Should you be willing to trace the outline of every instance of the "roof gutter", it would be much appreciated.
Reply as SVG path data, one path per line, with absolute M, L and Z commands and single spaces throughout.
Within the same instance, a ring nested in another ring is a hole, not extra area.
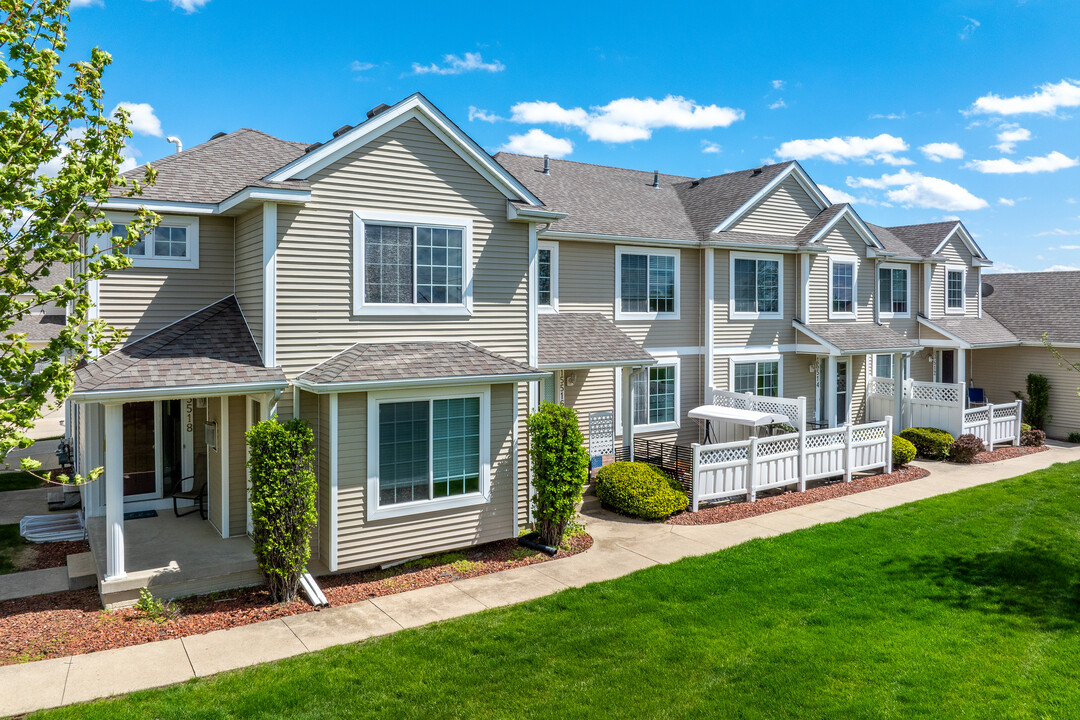
M 142 207 L 154 212 L 205 215 L 219 215 L 247 201 L 271 201 L 288 204 L 303 204 L 311 200 L 311 192 L 307 190 L 296 190 L 250 186 L 218 203 L 199 203 L 157 200 L 146 201 L 135 198 L 111 198 L 98 206 L 102 209 L 106 210 L 134 212 Z
M 248 383 L 233 383 L 206 385 L 146 388 L 126 390 L 76 391 L 69 398 L 78 404 L 121 402 L 160 399 L 179 399 L 203 397 L 213 397 L 282 390 L 288 387 L 288 380 L 281 381 Z
M 656 364 L 657 360 L 651 357 L 647 359 L 643 358 L 628 360 L 585 362 L 555 363 L 541 363 L 537 366 L 543 370 L 566 370 L 570 369 L 579 370 L 619 367 L 631 367 Z
M 380 380 L 345 382 L 320 383 L 298 378 L 294 381 L 295 385 L 306 391 L 318 394 L 349 392 L 360 392 L 376 390 L 406 389 L 416 387 L 448 387 L 483 384 L 517 383 L 544 379 L 548 373 L 536 371 L 491 375 Z

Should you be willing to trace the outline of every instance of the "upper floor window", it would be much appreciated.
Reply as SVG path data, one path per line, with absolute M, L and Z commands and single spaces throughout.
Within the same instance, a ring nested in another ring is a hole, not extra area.
M 962 268 L 946 268 L 946 312 L 951 313 L 963 313 L 965 309 L 965 270 Z
M 908 270 L 904 268 L 883 266 L 878 269 L 878 304 L 879 314 L 883 317 L 907 317 L 909 313 L 909 299 Z
M 616 251 L 616 319 L 653 319 L 658 318 L 677 319 L 679 312 L 678 292 L 679 288 L 679 252 L 675 250 L 640 250 L 636 248 L 618 247 Z
M 844 260 L 830 259 L 830 295 L 829 318 L 852 318 L 856 317 L 855 302 L 855 288 L 856 262 L 852 260 Z
M 471 310 L 471 262 L 472 228 L 470 219 L 359 211 L 356 215 L 356 236 L 354 240 L 355 276 L 360 284 L 354 295 L 354 314 L 426 314 L 449 315 L 469 314 Z
M 538 270 L 537 274 L 538 296 L 538 307 L 543 312 L 555 312 L 558 308 L 558 244 L 553 242 L 538 242 Z
M 123 249 L 124 254 L 130 258 L 134 267 L 183 268 L 198 269 L 198 243 L 199 217 L 163 216 L 158 226 L 138 239 L 134 243 Z M 111 238 L 127 238 L 127 223 L 132 217 L 111 213 L 109 218 L 112 222 Z
M 730 317 L 750 319 L 766 317 L 781 318 L 782 298 L 782 260 L 780 256 L 772 255 L 742 255 L 733 253 L 731 257 L 730 300 Z
M 732 372 L 732 391 L 739 393 L 749 393 L 766 396 L 780 397 L 780 358 L 768 359 L 741 361 L 733 361 Z

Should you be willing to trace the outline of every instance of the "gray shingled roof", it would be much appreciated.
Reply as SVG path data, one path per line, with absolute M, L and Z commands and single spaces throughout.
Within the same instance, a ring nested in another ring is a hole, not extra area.
M 943 222 L 903 226 L 898 226 L 887 228 L 895 238 L 908 247 L 921 257 L 932 257 L 935 249 L 956 226 L 958 221 L 947 221 Z
M 676 189 L 688 216 L 698 236 L 707 235 L 791 165 L 792 161 L 703 178 L 696 185 L 689 180 L 676 184 Z
M 1051 341 L 1063 343 L 1080 343 L 1080 271 L 1064 272 L 1006 273 L 985 275 L 982 282 L 993 290 L 983 297 L 984 316 L 987 312 L 1024 342 L 1039 342 L 1043 333 L 1048 331 Z
M 878 351 L 909 349 L 917 350 L 921 347 L 918 343 L 885 326 L 872 323 L 821 323 L 805 325 L 807 329 L 844 353 L 861 354 Z M 802 324 L 796 322 L 795 326 L 798 330 Z
M 128 344 L 94 362 L 88 363 L 76 371 L 75 394 L 121 392 L 134 390 L 175 389 L 231 384 L 288 384 L 281 368 L 266 368 L 234 296 L 230 296 L 156 332 Z
M 315 384 L 362 383 L 375 383 L 413 380 L 505 376 L 508 382 L 522 376 L 538 375 L 540 371 L 477 346 L 470 341 L 455 342 L 359 343 L 301 374 L 298 379 L 302 382 Z
M 249 186 L 272 188 L 307 189 L 307 181 L 267 182 L 263 178 L 305 154 L 307 144 L 282 140 L 257 130 L 244 128 L 149 163 L 158 170 L 156 182 L 144 188 L 138 199 L 202 203 L 219 203 Z M 124 173 L 126 177 L 142 180 L 145 176 L 145 165 Z
M 34 312 L 20 320 L 14 322 L 5 334 L 16 333 L 25 333 L 27 341 L 36 342 L 49 341 L 58 336 L 66 323 L 66 316 L 62 314 L 43 314 L 39 312 Z
M 887 251 L 895 253 L 902 257 L 922 257 L 924 256 L 908 245 L 896 235 L 888 228 L 869 223 L 865 223 L 879 240 Z
M 538 325 L 539 364 L 543 367 L 564 367 L 607 364 L 612 366 L 642 364 L 652 364 L 655 360 L 642 347 L 603 315 L 591 313 L 540 314 Z
M 1018 343 L 1018 338 L 998 321 L 985 312 L 985 306 L 983 318 L 964 316 L 942 317 L 931 319 L 920 317 L 920 323 L 927 324 L 933 329 L 939 329 L 976 347 L 988 345 L 998 345 L 1010 343 Z
M 819 232 L 843 210 L 849 204 L 845 203 L 833 204 L 819 212 L 811 221 L 798 232 L 795 237 L 796 243 L 800 245 L 807 245 L 814 237 Z

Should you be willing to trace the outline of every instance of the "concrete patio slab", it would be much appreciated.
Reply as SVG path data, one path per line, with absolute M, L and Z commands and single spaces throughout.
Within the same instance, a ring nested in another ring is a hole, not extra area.
M 336 607 L 327 608 L 320 611 L 286 617 L 283 621 L 310 652 L 337 645 L 358 642 L 377 636 L 385 635 L 399 630 L 403 627 L 369 601 Z
M 537 571 L 567 586 L 580 587 L 592 583 L 619 577 L 658 563 L 639 554 L 614 545 L 609 548 L 604 548 L 601 553 L 595 545 L 589 551 L 554 563 L 546 563 L 536 566 Z
M 308 650 L 287 625 L 279 619 L 230 629 L 214 631 L 208 634 L 188 636 L 182 640 L 195 675 L 202 677 L 224 671 L 284 658 L 303 653 Z
M 564 584 L 540 572 L 533 566 L 526 566 L 521 568 L 457 581 L 454 586 L 488 607 L 504 606 L 519 603 L 554 593 L 567 588 Z
M 404 628 L 416 627 L 430 623 L 449 619 L 486 609 L 485 605 L 455 586 L 457 583 L 437 585 L 389 596 L 374 598 L 370 601 Z
M 71 658 L 59 658 L 0 667 L 0 716 L 19 715 L 42 709 L 57 707 L 64 704 L 64 691 Z
M 0 575 L 0 601 L 53 593 L 69 590 L 67 567 L 59 567 Z
M 142 689 L 163 686 L 185 681 L 195 676 L 182 641 L 177 639 L 150 643 L 72 657 L 64 697 L 64 703 L 83 702 L 98 698 L 123 694 Z

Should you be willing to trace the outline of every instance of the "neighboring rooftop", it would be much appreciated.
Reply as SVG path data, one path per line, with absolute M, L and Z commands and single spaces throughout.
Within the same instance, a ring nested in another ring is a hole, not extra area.
M 37 311 L 15 322 L 4 334 L 25 333 L 28 342 L 47 342 L 58 336 L 66 323 L 66 316 L 62 314 L 44 314 Z
M 538 319 L 538 337 L 539 363 L 541 367 L 558 368 L 593 366 L 618 366 L 636 364 L 653 364 L 655 359 L 635 341 L 603 315 L 591 313 L 541 314 Z
M 1062 343 L 1080 343 L 1080 271 L 1057 271 L 1059 272 L 1005 273 L 984 275 L 983 309 L 1023 342 L 1039 342 L 1043 333 L 1048 331 L 1051 341 Z

